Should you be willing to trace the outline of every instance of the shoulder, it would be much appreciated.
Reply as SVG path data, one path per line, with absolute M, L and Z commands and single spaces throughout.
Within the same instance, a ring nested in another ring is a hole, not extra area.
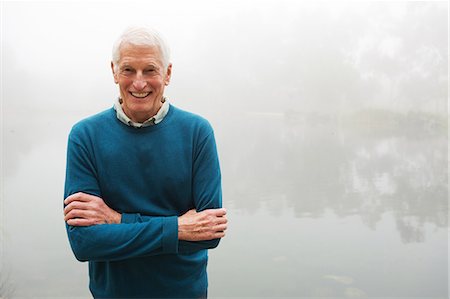
M 182 138 L 190 138 L 194 144 L 198 145 L 202 144 L 208 139 L 214 140 L 214 132 L 213 128 L 208 120 L 202 116 L 191 112 L 189 112 L 171 105 L 169 109 L 172 109 L 173 120 L 174 126 L 170 126 L 176 131 L 176 136 L 182 136 Z
M 173 111 L 174 118 L 180 123 L 183 125 L 202 130 L 212 131 L 213 130 L 211 125 L 209 121 L 205 118 L 204 117 L 199 115 L 179 108 L 171 104 L 170 107 Z
M 101 128 L 109 127 L 106 124 L 111 121 L 111 116 L 114 112 L 112 107 L 101 112 L 83 119 L 74 124 L 70 132 L 70 136 L 77 136 L 89 134 Z

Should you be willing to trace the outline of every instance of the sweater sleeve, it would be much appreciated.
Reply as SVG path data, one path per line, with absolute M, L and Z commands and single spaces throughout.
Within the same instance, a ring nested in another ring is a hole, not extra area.
M 107 224 L 79 227 L 66 225 L 67 233 L 71 247 L 77 259 L 81 261 L 110 261 L 150 255 L 178 253 L 178 228 L 177 215 L 167 217 L 151 217 L 142 223 L 137 222 L 116 224 Z M 69 137 L 67 156 L 66 176 L 64 198 L 77 192 L 84 192 L 101 197 L 96 170 L 91 154 L 79 143 Z
M 197 211 L 199 212 L 208 209 L 222 208 L 221 174 L 216 144 L 213 131 L 199 144 L 194 153 L 192 187 L 192 197 Z M 178 246 L 180 252 L 190 252 L 205 249 L 211 249 L 217 247 L 221 239 L 212 239 L 214 240 L 202 241 L 179 241 Z
M 208 209 L 222 208 L 221 174 L 216 144 L 213 132 L 211 132 L 199 145 L 194 153 L 192 187 L 192 195 L 195 207 L 198 212 Z M 185 253 L 208 249 L 212 249 L 218 246 L 220 239 L 215 239 L 206 241 L 190 241 L 178 240 L 178 252 Z M 122 222 L 129 223 L 141 223 L 151 221 L 153 217 L 139 214 L 122 214 Z

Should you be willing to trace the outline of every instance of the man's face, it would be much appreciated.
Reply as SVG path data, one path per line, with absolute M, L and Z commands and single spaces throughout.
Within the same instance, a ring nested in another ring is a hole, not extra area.
M 111 62 L 115 83 L 119 85 L 122 102 L 122 107 L 126 115 L 134 122 L 142 122 L 155 115 L 162 105 L 161 101 L 164 93 L 165 86 L 169 84 L 171 72 L 171 65 L 164 69 L 159 50 L 157 47 L 141 46 L 137 46 L 129 44 L 124 44 L 120 50 L 120 59 L 117 68 Z

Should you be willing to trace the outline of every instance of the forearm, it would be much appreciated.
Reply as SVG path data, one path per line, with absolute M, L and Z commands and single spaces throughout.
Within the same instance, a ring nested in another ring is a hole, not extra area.
M 77 259 L 81 261 L 106 261 L 121 260 L 129 258 L 152 255 L 178 253 L 177 222 L 177 216 L 171 217 L 153 217 L 146 222 L 140 223 L 103 224 L 97 225 L 76 227 L 67 225 L 67 231 L 72 249 Z
M 216 209 L 198 213 L 192 210 L 183 215 L 178 218 L 178 253 L 191 252 L 207 249 L 212 249 L 218 246 L 220 240 L 224 235 L 224 231 L 226 228 L 226 222 L 227 222 L 224 209 Z M 132 214 L 124 213 L 122 216 L 122 223 L 144 223 L 152 220 L 153 217 L 139 214 Z M 186 224 L 187 222 L 184 217 L 197 217 L 197 219 L 190 219 L 191 224 Z M 209 217 L 209 221 L 205 219 Z

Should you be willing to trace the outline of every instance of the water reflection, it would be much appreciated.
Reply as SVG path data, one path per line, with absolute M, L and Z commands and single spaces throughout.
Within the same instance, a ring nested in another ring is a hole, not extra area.
M 223 144 L 242 144 L 234 156 L 225 156 L 227 186 L 233 186 L 228 191 L 234 205 L 252 214 L 267 200 L 284 198 L 298 217 L 320 217 L 329 209 L 341 217 L 358 214 L 367 226 L 375 228 L 384 213 L 393 212 L 401 239 L 405 242 L 423 242 L 425 237 L 423 227 L 427 223 L 443 229 L 447 224 L 447 158 L 446 119 L 440 115 L 415 112 L 403 114 L 379 110 L 365 110 L 354 114 L 334 115 L 289 112 L 283 113 L 249 113 L 242 118 L 246 120 L 245 124 L 235 120 L 235 126 L 239 128 L 239 135 L 224 135 Z M 224 147 L 225 153 L 234 149 Z M 281 212 L 274 207 L 273 214 Z

